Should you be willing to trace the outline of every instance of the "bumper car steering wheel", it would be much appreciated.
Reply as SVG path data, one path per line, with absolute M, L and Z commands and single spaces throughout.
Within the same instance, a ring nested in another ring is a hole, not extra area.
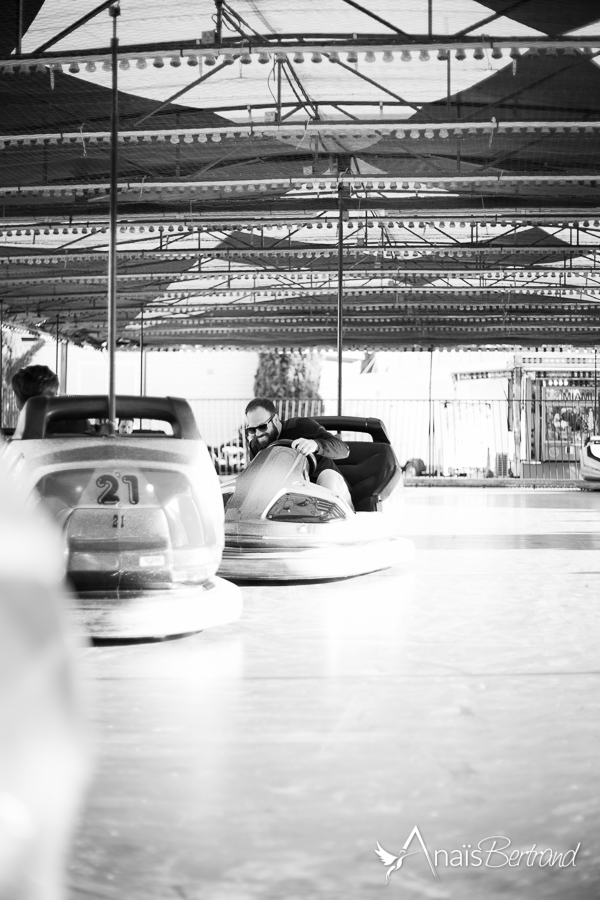
M 318 463 L 314 453 L 310 453 L 304 457 L 306 458 L 308 465 L 308 471 L 309 477 L 315 473 Z M 272 442 L 269 446 L 281 446 L 292 447 L 293 441 L 289 439 L 280 439 Z M 300 451 L 295 451 L 300 455 L 305 455 L 300 453 Z

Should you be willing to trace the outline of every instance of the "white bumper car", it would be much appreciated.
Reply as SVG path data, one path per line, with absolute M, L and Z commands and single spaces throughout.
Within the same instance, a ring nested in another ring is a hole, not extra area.
M 330 431 L 362 432 L 370 435 L 372 441 L 348 441 L 350 456 L 336 464 L 350 485 L 354 510 L 334 494 L 309 480 L 309 460 L 284 442 L 275 442 L 260 452 L 236 480 L 235 488 L 224 486 L 225 518 L 225 549 L 219 574 L 239 580 L 277 581 L 282 580 L 318 580 L 350 577 L 412 562 L 415 544 L 399 534 L 401 470 L 383 423 L 379 419 L 342 416 L 320 416 L 316 420 Z
M 89 422 L 108 417 L 108 401 L 106 396 L 34 397 L 24 407 L 20 432 L 5 448 L 7 464 L 24 483 L 34 503 L 40 502 L 62 528 L 67 575 L 77 595 L 69 614 L 75 630 L 95 638 L 114 639 L 158 638 L 195 632 L 238 619 L 243 603 L 239 588 L 215 576 L 223 551 L 223 508 L 218 478 L 188 403 L 180 398 L 117 397 L 117 416 L 122 420 L 151 421 L 153 427 L 111 436 L 100 433 L 103 427 Z

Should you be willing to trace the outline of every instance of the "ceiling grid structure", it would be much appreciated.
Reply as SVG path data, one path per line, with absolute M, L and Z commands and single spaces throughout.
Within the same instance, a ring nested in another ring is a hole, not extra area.
M 243 348 L 337 346 L 338 239 L 341 226 L 344 347 L 351 349 L 429 349 L 433 347 L 590 346 L 600 339 L 600 9 L 594 0 L 574 0 L 568 4 L 538 0 L 416 0 L 373 3 L 260 0 L 175 0 L 169 5 L 122 0 L 119 21 L 119 125 L 117 333 L 120 348 Z M 0 39 L 0 301 L 3 325 L 102 348 L 106 345 L 111 83 L 109 3 L 78 2 L 76 17 L 66 0 L 7 0 L 6 28 Z

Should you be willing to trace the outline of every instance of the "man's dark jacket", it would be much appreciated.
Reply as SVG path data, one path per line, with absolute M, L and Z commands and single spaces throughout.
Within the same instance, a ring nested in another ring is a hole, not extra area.
M 278 440 L 294 440 L 302 438 L 315 440 L 318 445 L 318 449 L 315 454 L 317 461 L 317 467 L 310 477 L 311 481 L 316 482 L 320 473 L 326 469 L 332 469 L 339 471 L 333 460 L 346 458 L 349 454 L 349 448 L 342 440 L 329 432 L 313 418 L 303 417 L 295 417 L 284 421 Z M 252 460 L 258 451 L 254 440 L 249 444 L 250 458 Z

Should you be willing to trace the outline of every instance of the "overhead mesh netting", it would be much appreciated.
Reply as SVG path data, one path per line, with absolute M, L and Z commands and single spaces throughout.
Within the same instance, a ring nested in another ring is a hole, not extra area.
M 336 346 L 337 302 L 343 302 L 345 346 L 357 348 L 469 345 L 589 344 L 597 340 L 600 115 L 600 10 L 595 2 L 505 2 L 380 0 L 376 3 L 254 0 L 153 3 L 122 0 L 118 26 L 118 338 L 120 347 L 211 347 Z M 110 164 L 111 18 L 96 3 L 49 0 L 6 0 L 0 67 L 0 102 L 3 112 L 0 139 L 0 315 L 4 327 L 21 327 L 100 347 L 105 345 Z

